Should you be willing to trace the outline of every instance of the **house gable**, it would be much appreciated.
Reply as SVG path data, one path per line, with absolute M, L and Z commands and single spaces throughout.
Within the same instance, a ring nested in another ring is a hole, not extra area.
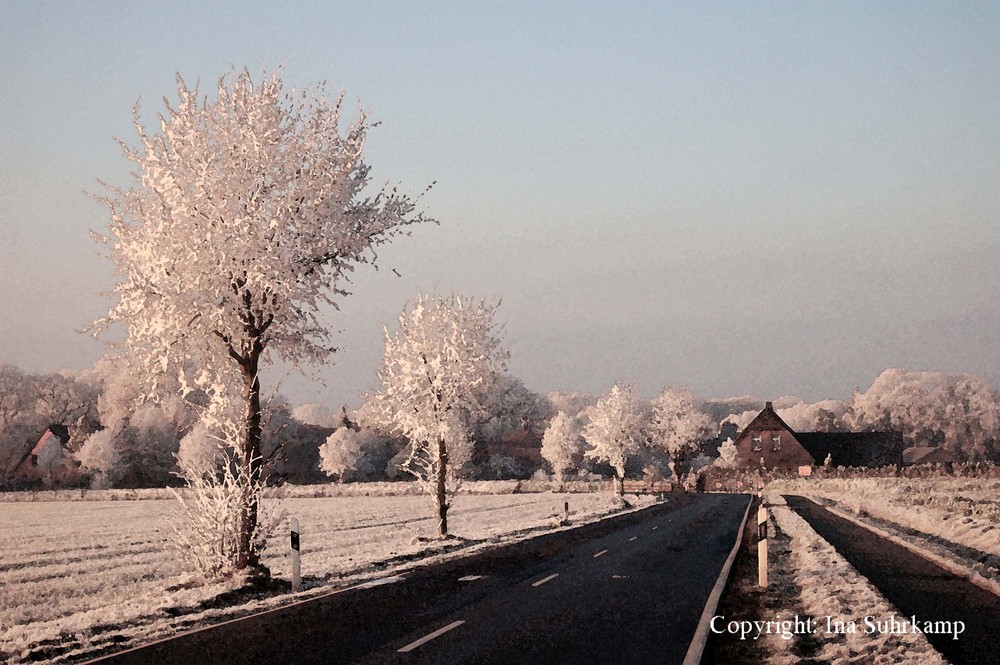
M 767 402 L 764 408 L 738 436 L 735 442 L 740 466 L 752 468 L 764 467 L 770 469 L 779 468 L 796 469 L 801 466 L 814 465 L 816 461 L 797 439 L 797 435 L 775 412 L 771 402 Z
M 41 478 L 54 469 L 67 453 L 66 446 L 69 440 L 68 428 L 55 424 L 49 426 L 43 433 L 38 440 L 22 457 L 19 463 L 14 468 L 12 476 L 27 478 Z

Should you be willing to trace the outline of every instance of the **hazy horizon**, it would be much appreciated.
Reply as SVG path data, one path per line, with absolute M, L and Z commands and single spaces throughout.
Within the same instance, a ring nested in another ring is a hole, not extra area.
M 994 46 L 1000 6 L 885 3 L 581 5 L 574 3 L 328 5 L 320 2 L 140 5 L 124 2 L 0 2 L 0 236 L 0 286 L 7 312 L 0 327 L 0 360 L 34 373 L 88 367 L 109 349 L 78 329 L 108 312 L 115 268 L 89 236 L 107 224 L 106 211 L 82 192 L 99 192 L 98 178 L 125 187 L 130 169 L 113 138 L 135 144 L 130 108 L 139 98 L 147 127 L 175 95 L 175 72 L 209 92 L 227 70 L 282 66 L 288 88 L 326 80 L 384 123 L 371 133 L 367 155 L 376 183 L 389 181 L 414 194 L 437 182 L 421 202 L 441 226 L 425 225 L 380 250 L 381 270 L 360 267 L 340 311 L 327 314 L 340 353 L 311 380 L 279 368 L 270 373 L 293 403 L 358 404 L 358 391 L 372 388 L 382 352 L 382 321 L 392 325 L 406 301 L 429 289 L 502 299 L 513 372 L 532 390 L 604 392 L 618 379 L 634 381 L 646 396 L 668 385 L 685 385 L 704 397 L 846 399 L 888 367 L 977 373 L 1000 388 L 1000 218 L 1000 126 L 1000 52 Z

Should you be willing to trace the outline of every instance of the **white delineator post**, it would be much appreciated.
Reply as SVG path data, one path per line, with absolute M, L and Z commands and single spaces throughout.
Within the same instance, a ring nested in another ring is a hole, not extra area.
M 292 578 L 292 588 L 293 594 L 301 591 L 302 587 L 301 580 L 300 557 L 300 536 L 298 519 L 293 517 L 290 521 L 291 533 Z
M 759 507 L 757 516 L 758 530 L 758 565 L 759 587 L 768 587 L 767 564 L 767 512 L 761 495 L 761 502 Z

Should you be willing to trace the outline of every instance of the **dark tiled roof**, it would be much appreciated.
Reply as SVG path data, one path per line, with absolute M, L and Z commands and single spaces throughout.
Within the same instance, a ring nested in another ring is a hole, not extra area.
M 766 402 L 764 409 L 756 416 L 738 436 L 738 439 L 748 432 L 769 431 L 785 430 L 795 435 L 794 431 L 778 416 L 774 410 L 771 402 Z
M 900 464 L 905 443 L 900 432 L 868 432 L 834 433 L 812 432 L 795 434 L 796 438 L 800 443 L 816 460 L 818 464 L 823 464 L 829 454 L 834 466 L 876 467 Z

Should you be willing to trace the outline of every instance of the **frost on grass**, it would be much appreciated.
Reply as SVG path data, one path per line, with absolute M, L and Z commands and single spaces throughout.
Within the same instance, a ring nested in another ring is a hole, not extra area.
M 1000 481 L 982 478 L 941 477 L 933 478 L 885 478 L 843 478 L 779 481 L 772 487 L 783 492 L 813 497 L 853 514 L 860 520 L 879 527 L 906 541 L 996 582 L 1000 581 Z
M 288 596 L 248 599 L 239 608 L 220 602 L 220 595 L 235 590 L 237 580 L 202 586 L 198 576 L 180 565 L 161 516 L 176 505 L 160 490 L 162 499 L 127 501 L 5 501 L 0 515 L 0 591 L 0 660 L 14 663 L 65 660 L 112 646 L 122 648 L 209 621 L 216 621 L 284 601 Z M 438 521 L 426 510 L 426 497 L 407 483 L 374 483 L 343 486 L 371 497 L 293 498 L 315 488 L 288 488 L 282 506 L 301 522 L 302 570 L 307 593 L 395 574 L 414 564 L 472 552 L 551 530 L 553 517 L 562 514 L 564 502 L 569 501 L 573 524 L 588 522 L 617 510 L 606 494 L 467 494 L 456 497 L 451 529 L 463 538 L 455 541 L 434 540 Z M 289 579 L 291 562 L 286 549 L 266 550 L 263 561 L 277 578 Z M 373 496 L 390 488 L 412 492 L 405 496 Z M 469 489 L 486 489 L 486 483 L 475 483 Z M 632 504 L 649 505 L 629 496 Z
M 917 663 L 932 665 L 945 662 L 921 633 L 864 634 L 864 616 L 872 616 L 879 620 L 894 614 L 898 617 L 903 616 L 869 581 L 862 576 L 800 517 L 784 505 L 774 505 L 771 513 L 778 528 L 790 538 L 789 572 L 794 586 L 799 590 L 798 602 L 808 616 L 812 617 L 817 629 L 810 637 L 819 641 L 814 657 L 820 661 L 834 663 Z M 859 632 L 827 632 L 827 616 L 831 622 L 855 622 Z M 793 663 L 798 661 L 787 651 L 780 651 L 770 659 L 774 663 Z

